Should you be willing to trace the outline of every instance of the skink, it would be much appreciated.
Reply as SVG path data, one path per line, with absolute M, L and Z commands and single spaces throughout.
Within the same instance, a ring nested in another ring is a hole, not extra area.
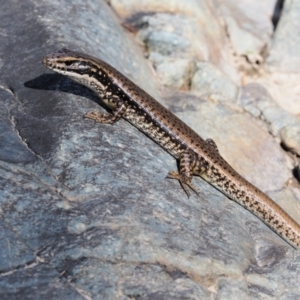
M 179 161 L 179 172 L 175 171 L 169 172 L 168 177 L 178 180 L 186 193 L 190 196 L 189 187 L 197 193 L 199 189 L 192 184 L 192 179 L 195 174 L 200 176 L 231 199 L 243 206 L 259 218 L 280 236 L 295 248 L 300 249 L 300 225 L 269 197 L 241 176 L 222 158 L 214 141 L 210 139 L 204 140 L 193 130 L 143 90 L 114 68 L 107 63 L 94 57 L 78 52 L 62 49 L 53 54 L 48 55 L 43 58 L 43 64 L 50 69 L 67 76 L 93 90 L 111 110 L 111 114 L 100 114 L 96 112 L 86 113 L 85 117 L 100 123 L 112 124 L 122 117 L 150 137 Z

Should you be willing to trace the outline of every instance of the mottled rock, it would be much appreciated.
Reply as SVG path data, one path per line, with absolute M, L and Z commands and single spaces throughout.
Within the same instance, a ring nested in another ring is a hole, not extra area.
M 194 70 L 194 64 L 188 59 L 183 59 L 177 58 L 177 59 L 165 57 L 157 53 L 150 53 L 149 59 L 153 64 L 157 73 L 157 74 L 161 81 L 161 83 L 167 86 L 175 88 L 175 89 L 188 90 L 189 88 L 191 76 Z
M 296 154 L 298 154 L 300 150 L 299 143 L 297 135 L 300 127 L 300 119 L 284 110 L 279 107 L 265 88 L 261 85 L 257 83 L 253 83 L 247 85 L 241 89 L 239 96 L 239 102 L 244 108 L 246 110 L 254 116 L 260 118 L 265 121 L 269 131 L 275 136 L 280 138 L 281 142 L 291 151 Z
M 144 16 L 135 23 L 138 28 L 141 28 L 138 32 L 138 38 L 145 43 L 149 52 L 159 53 L 166 56 L 179 56 L 181 55 L 187 57 L 194 54 L 191 42 L 185 33 L 191 34 L 190 29 L 187 25 L 190 25 L 189 18 L 185 16 L 180 16 L 168 14 L 154 14 L 156 15 Z M 205 49 L 205 55 L 207 58 L 207 49 Z
M 187 46 L 183 53 L 191 59 L 211 61 L 233 80 L 236 83 L 240 82 L 239 76 L 234 68 L 231 59 L 229 45 L 226 38 L 225 30 L 221 25 L 216 8 L 219 4 L 214 1 L 204 1 L 188 0 L 184 2 L 177 0 L 172 0 L 167 2 L 157 1 L 147 1 L 131 0 L 127 1 L 113 0 L 110 3 L 119 16 L 125 21 L 133 24 L 140 29 L 136 36 L 142 36 L 142 40 L 146 42 L 145 48 L 148 49 L 148 43 L 144 36 L 152 36 L 151 43 L 152 47 L 158 42 L 163 45 L 154 47 L 174 48 L 174 41 L 169 39 L 175 35 L 175 40 L 179 43 L 176 48 Z
M 195 72 L 191 80 L 191 91 L 197 93 L 202 97 L 211 99 L 217 101 L 231 102 L 235 103 L 238 91 L 237 86 L 224 74 L 212 64 L 207 62 L 196 62 Z

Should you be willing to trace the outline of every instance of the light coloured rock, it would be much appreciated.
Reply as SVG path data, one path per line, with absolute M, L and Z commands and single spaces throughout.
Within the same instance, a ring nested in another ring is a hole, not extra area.
M 188 0 L 184 2 L 180 0 L 173 0 L 165 2 L 155 0 L 151 1 L 127 0 L 129 1 L 113 0 L 110 3 L 119 16 L 126 22 L 131 22 L 136 25 L 142 32 L 147 31 L 149 35 L 155 34 L 157 42 L 157 33 L 159 36 L 159 41 L 165 44 L 169 40 L 170 32 L 176 33 L 177 41 L 188 40 L 190 47 L 184 50 L 190 59 L 211 61 L 230 77 L 234 82 L 239 83 L 240 78 L 237 72 L 233 67 L 233 62 L 231 58 L 229 45 L 225 33 L 225 29 L 222 25 L 219 19 L 216 8 L 219 4 L 215 1 L 209 1 L 203 0 L 199 1 L 193 0 Z M 154 20 L 151 22 L 141 22 L 143 19 Z M 140 29 L 138 24 L 144 24 Z M 162 41 L 162 34 L 164 34 L 164 41 Z M 169 32 L 169 35 L 161 31 Z M 146 49 L 148 48 L 146 42 Z
M 281 17 L 275 31 L 268 56 L 267 55 L 265 66 L 267 73 L 263 73 L 255 80 L 265 86 L 279 106 L 290 113 L 295 115 L 300 113 L 300 89 L 299 85 L 300 77 L 300 59 L 299 55 L 300 49 L 300 39 L 298 33 L 300 29 L 300 6 L 299 1 L 294 1 L 289 0 L 285 1 Z M 246 77 L 245 82 L 246 83 L 253 81 L 253 77 L 248 81 Z
M 205 98 L 210 99 L 217 101 L 232 102 L 232 103 L 236 102 L 238 90 L 237 86 L 224 74 L 212 64 L 208 62 L 197 62 L 196 65 L 195 72 L 191 80 L 191 91 L 196 93 Z
M 164 57 L 160 55 L 155 55 L 151 54 L 149 59 L 153 64 L 162 84 L 171 87 L 176 88 L 174 89 L 188 90 L 190 82 L 191 75 L 194 67 L 193 63 L 189 59 L 172 58 Z
M 292 152 L 300 156 L 300 119 L 299 122 L 295 124 L 291 125 L 288 125 L 284 127 L 280 130 L 280 137 L 282 141 L 284 146 Z
M 237 23 L 235 19 L 230 16 L 228 16 L 225 18 L 230 40 L 234 49 L 235 53 L 240 56 L 244 55 L 246 57 L 250 56 L 254 54 L 259 54 L 266 45 L 266 41 L 262 40 L 257 37 L 252 33 L 241 28 Z
M 272 72 L 277 71 L 286 73 L 291 72 L 300 73 L 300 59 L 299 55 L 300 49 L 300 37 L 299 33 L 300 29 L 300 2 L 291 0 L 285 0 L 284 3 L 283 11 L 274 36 L 269 54 L 266 63 L 267 68 Z
M 268 92 L 263 86 L 258 83 L 252 83 L 247 85 L 242 88 L 240 93 L 238 103 L 254 116 L 260 118 L 265 121 L 269 131 L 275 136 L 280 137 L 283 142 L 287 142 L 288 144 L 296 146 L 297 142 L 296 143 L 297 138 L 293 143 L 291 139 L 293 135 L 296 138 L 294 130 L 296 130 L 296 128 L 300 128 L 300 119 L 279 107 Z M 296 154 L 298 150 L 296 148 L 292 147 L 289 149 L 297 151 L 295 152 Z
M 300 134 L 300 119 L 284 110 L 275 103 L 271 96 L 263 86 L 257 83 L 251 83 L 242 88 L 239 97 L 238 103 L 247 111 L 254 116 L 265 121 L 265 126 L 274 136 L 278 137 L 285 147 L 295 154 L 299 155 L 300 151 L 300 142 L 299 138 Z
M 269 46 L 273 28 L 271 17 L 276 4 L 276 0 L 255 1 L 251 0 L 243 0 L 239 1 L 229 0 L 221 1 L 219 9 L 226 24 L 227 32 L 234 52 L 238 55 L 248 57 L 250 60 L 253 55 L 257 57 L 261 54 L 264 48 Z
M 186 16 L 167 14 L 154 14 L 156 15 L 144 16 L 134 24 L 140 29 L 137 34 L 137 38 L 146 44 L 148 53 L 153 53 L 152 52 L 167 56 L 180 57 L 194 57 L 196 50 L 194 45 L 192 45 L 191 37 L 195 37 L 191 30 L 196 27 L 196 23 L 191 19 Z M 204 60 L 209 58 L 207 45 L 201 45 L 201 49 L 197 49 L 201 53 L 200 55 Z
M 264 86 L 268 91 L 276 103 L 282 108 L 286 111 L 290 113 L 295 115 L 300 114 L 300 85 L 299 87 L 300 75 L 297 73 L 291 73 L 274 72 L 270 73 L 266 73 L 262 76 L 256 79 L 256 81 Z M 244 83 L 253 82 L 253 78 L 245 81 Z
M 299 126 L 299 119 L 278 107 L 279 106 L 270 106 L 263 108 L 263 115 L 266 121 L 269 122 L 269 126 L 270 130 L 274 136 L 279 136 L 281 131 L 284 127 L 294 125 Z

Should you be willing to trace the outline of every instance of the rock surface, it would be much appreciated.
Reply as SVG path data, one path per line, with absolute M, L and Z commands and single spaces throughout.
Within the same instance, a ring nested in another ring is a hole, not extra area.
M 300 21 L 299 17 L 300 11 L 300 5 L 299 1 L 285 0 L 284 3 L 284 9 L 277 28 L 276 32 L 272 41 L 272 45 L 268 57 L 266 61 L 267 65 L 270 69 L 281 71 L 285 73 L 287 72 L 294 73 L 294 72 L 299 73 L 300 67 L 299 61 L 300 41 L 300 37 L 294 32 L 299 32 L 300 28 Z
M 269 91 L 276 102 L 285 110 L 293 114 L 300 114 L 300 109 L 299 101 L 300 95 L 300 89 L 299 85 L 300 75 L 299 61 L 300 37 L 297 33 L 300 29 L 300 1 L 284 0 L 284 8 L 269 49 L 269 54 L 266 58 L 265 70 L 266 74 L 258 79 Z
M 300 200 L 299 185 L 295 178 L 299 158 L 284 149 L 300 155 L 298 142 L 300 104 L 294 101 L 292 110 L 281 98 L 276 100 L 276 78 L 298 75 L 290 74 L 288 53 L 278 46 L 283 28 L 298 12 L 295 2 L 286 0 L 273 40 L 269 19 L 276 1 L 240 1 L 238 7 L 228 0 L 219 5 L 218 1 L 174 0 L 164 4 L 160 1 L 113 0 L 109 1 L 24 0 L 3 2 L 0 12 L 0 217 L 0 299 L 299 299 L 300 255 L 257 218 L 199 178 L 193 180 L 202 192 L 188 199 L 177 182 L 165 179 L 166 173 L 176 168 L 176 161 L 161 148 L 122 119 L 112 126 L 97 124 L 81 118 L 84 113 L 91 110 L 106 111 L 94 93 L 64 77 L 49 71 L 40 63 L 43 56 L 63 47 L 80 50 L 107 61 L 146 90 L 205 138 L 214 138 L 223 156 L 241 174 L 269 195 L 300 223 Z M 257 63 L 245 58 L 245 45 L 256 45 L 256 54 L 263 59 Z M 244 23 L 241 17 L 258 7 L 260 14 Z M 227 30 L 229 16 L 239 27 L 237 32 L 231 27 L 229 36 Z M 285 38 L 295 44 L 297 33 L 295 29 Z M 269 56 L 261 49 L 271 44 Z M 295 65 L 300 63 L 300 57 L 293 56 Z M 288 92 L 297 95 L 297 86 Z M 245 38 L 240 41 L 237 37 L 244 33 Z M 274 57 L 283 55 L 279 63 Z

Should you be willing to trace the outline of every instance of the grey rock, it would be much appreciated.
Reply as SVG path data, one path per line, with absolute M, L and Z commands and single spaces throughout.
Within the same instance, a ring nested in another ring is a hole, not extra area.
M 216 9 L 212 8 L 212 3 L 208 1 L 202 1 L 188 0 L 184 4 L 178 0 L 170 1 L 166 3 L 155 1 L 140 1 L 138 7 L 141 12 L 136 13 L 135 1 L 123 1 L 113 0 L 111 4 L 120 17 L 125 21 L 131 23 L 138 28 L 137 36 L 139 40 L 145 43 L 145 48 L 150 52 L 159 52 L 162 54 L 180 58 L 187 58 L 191 60 L 211 61 L 225 73 L 235 82 L 240 82 L 239 76 L 233 67 L 233 63 L 228 59 L 230 51 L 228 42 L 225 38 L 225 31 L 220 22 Z
M 264 117 L 269 123 L 269 128 L 273 135 L 278 136 L 280 135 L 280 131 L 287 126 L 296 125 L 300 126 L 299 125 L 299 121 L 296 117 L 276 106 L 271 106 L 262 108 Z
M 203 93 L 212 93 L 211 98 L 218 98 L 219 88 L 225 88 L 228 93 L 228 98 L 236 97 L 237 89 L 231 81 L 226 75 L 222 75 L 223 83 L 216 84 L 221 81 L 221 76 L 222 72 L 213 67 L 208 68 L 209 63 L 205 64 L 201 67 L 201 63 L 197 63 L 197 69 L 201 70 L 193 76 L 195 62 L 195 58 L 200 58 L 200 60 L 208 60 L 209 56 L 209 50 L 205 41 L 206 38 L 203 32 L 199 32 L 199 26 L 197 26 L 197 21 L 192 18 L 183 15 L 165 14 L 156 14 L 141 17 L 135 24 L 139 29 L 137 36 L 144 43 L 149 54 L 149 58 L 153 63 L 159 77 L 164 85 L 178 89 L 187 90 L 191 83 L 191 90 L 200 90 L 204 89 Z M 205 78 L 200 74 L 206 65 L 206 76 L 208 72 L 210 78 Z M 232 89 L 235 91 L 228 91 Z
M 189 89 L 190 81 L 194 68 L 194 64 L 190 60 L 177 58 L 177 59 L 165 57 L 158 53 L 152 52 L 149 57 L 149 59 L 153 64 L 162 84 L 176 89 L 187 90 Z
M 284 110 L 277 105 L 268 92 L 263 86 L 258 83 L 252 83 L 247 85 L 242 88 L 240 93 L 238 102 L 246 110 L 254 116 L 263 119 L 266 123 L 270 132 L 275 136 L 280 137 L 282 142 L 294 153 L 298 153 L 299 149 L 296 145 L 298 144 L 296 140 L 296 135 L 295 130 L 300 127 L 300 120 L 295 116 Z
M 0 283 L 1 299 L 14 299 L 18 300 L 25 299 L 69 299 L 82 300 L 87 299 L 88 295 L 81 291 L 76 289 L 76 286 L 68 281 L 65 277 L 60 275 L 58 270 L 55 269 L 39 262 L 39 264 L 34 266 L 29 266 L 26 268 L 21 268 L 12 274 L 10 275 L 3 274 Z
M 262 108 L 270 106 L 273 105 L 273 100 L 271 96 L 268 92 L 261 84 L 255 83 L 250 83 L 241 88 L 240 91 L 238 100 L 238 104 L 240 105 L 247 111 L 251 114 L 256 117 L 260 117 L 262 112 Z
M 300 128 L 300 119 L 293 115 L 285 111 L 277 105 L 274 101 L 271 96 L 263 86 L 257 83 L 253 83 L 247 85 L 242 88 L 239 97 L 238 103 L 247 111 L 255 117 L 260 118 L 266 122 L 268 130 L 275 136 L 279 138 L 283 145 L 293 153 L 300 155 L 300 142 L 299 138 Z
M 174 55 L 183 54 L 187 55 L 186 50 L 190 48 L 190 44 L 188 40 L 182 34 L 174 32 L 163 31 L 160 27 L 158 31 L 151 30 L 148 26 L 147 30 L 140 32 L 139 38 L 146 43 L 149 50 L 149 52 L 155 52 L 159 53 L 163 55 Z M 149 21 L 150 17 L 144 17 L 142 22 L 153 23 L 157 23 L 157 19 Z M 168 20 L 163 20 L 167 23 L 168 23 Z
M 235 103 L 238 91 L 237 86 L 224 74 L 218 69 L 210 63 L 206 62 L 196 62 L 196 69 L 191 81 L 191 91 L 199 93 L 203 97 L 209 98 L 218 101 L 231 102 Z
M 152 63 L 162 84 L 178 89 L 187 90 L 189 87 L 194 67 L 194 57 L 197 56 L 208 58 L 208 50 L 205 43 L 197 43 L 198 49 L 196 49 L 196 43 L 192 43 L 196 38 L 196 34 L 193 30 L 198 30 L 196 21 L 187 16 L 170 14 L 154 14 L 141 17 L 135 24 L 139 29 L 136 37 L 143 42 L 149 54 L 149 59 Z
M 35 256 L 32 250 L 25 243 L 20 240 L 17 234 L 13 232 L 13 230 L 7 227 L 4 220 L 0 220 L 0 226 L 2 235 L 0 241 L 0 269 L 1 271 L 14 269 L 20 266 L 24 266 L 28 263 L 35 261 Z

